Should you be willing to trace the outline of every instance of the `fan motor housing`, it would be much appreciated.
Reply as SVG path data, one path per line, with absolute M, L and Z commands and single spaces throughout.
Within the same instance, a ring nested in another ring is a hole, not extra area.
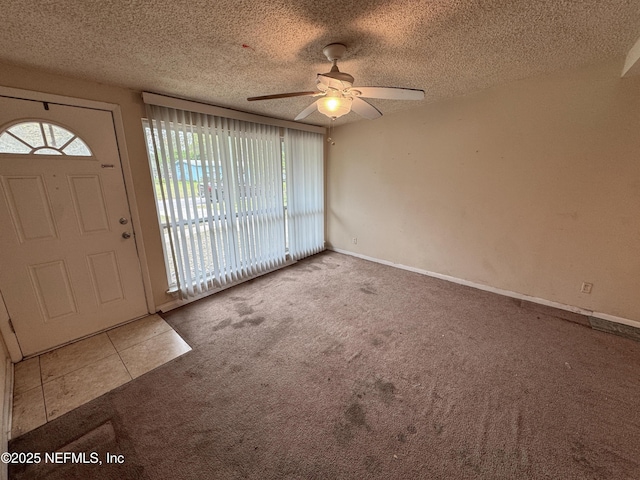
M 342 58 L 346 51 L 346 45 L 338 43 L 334 43 L 328 45 L 323 48 L 323 52 L 329 61 L 333 62 L 334 60 L 338 60 Z
M 332 78 L 339 81 L 346 82 L 352 84 L 354 83 L 354 77 L 349 74 L 343 72 L 337 71 L 332 71 L 321 75 Z

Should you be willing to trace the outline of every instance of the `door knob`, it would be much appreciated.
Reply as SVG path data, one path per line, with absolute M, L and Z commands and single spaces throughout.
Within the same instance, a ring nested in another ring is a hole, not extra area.
M 131 237 L 131 233 L 127 232 L 123 232 L 122 235 L 123 238 L 125 239 L 129 239 Z

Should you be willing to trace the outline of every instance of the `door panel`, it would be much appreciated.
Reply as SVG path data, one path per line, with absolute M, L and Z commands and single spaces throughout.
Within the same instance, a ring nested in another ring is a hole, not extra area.
M 49 322 L 58 318 L 77 313 L 77 305 L 74 297 L 67 266 L 64 260 L 57 261 L 34 265 L 28 265 L 29 272 L 36 297 L 45 323 Z
M 47 197 L 42 176 L 9 176 L 2 178 L 6 197 L 13 225 L 20 243 L 30 240 L 52 238 L 56 238 L 56 234 L 49 201 Z
M 115 251 L 88 255 L 89 266 L 98 303 L 101 305 L 124 299 L 124 293 L 122 287 L 122 281 Z
M 0 230 L 0 288 L 24 356 L 37 353 L 147 314 L 147 309 L 135 239 L 129 223 L 120 225 L 119 218 L 131 221 L 111 112 L 51 104 L 48 110 L 39 102 L 0 97 L 0 132 L 19 121 L 44 121 L 55 125 L 42 129 L 41 151 L 49 154 L 18 154 L 0 153 Z M 83 156 L 56 155 L 55 147 L 64 152 L 80 152 Z M 66 134 L 55 126 L 59 125 L 73 134 Z M 123 238 L 123 232 L 131 233 L 131 238 Z M 76 134 L 81 140 L 72 140 Z M 91 150 L 90 156 L 83 144 Z
M 109 225 L 102 184 L 98 175 L 83 176 L 73 175 L 68 177 L 71 195 L 81 234 L 86 234 L 109 231 Z

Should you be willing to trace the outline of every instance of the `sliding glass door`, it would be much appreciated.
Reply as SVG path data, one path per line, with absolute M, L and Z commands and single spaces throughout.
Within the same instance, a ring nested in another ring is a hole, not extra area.
M 279 127 L 265 125 L 147 104 L 148 117 L 145 127 L 148 150 L 153 175 L 159 222 L 164 234 L 164 246 L 169 283 L 186 297 L 193 297 L 280 267 L 287 261 L 287 242 L 297 246 L 295 259 L 324 249 L 324 226 L 322 159 L 322 136 L 287 130 L 283 136 Z M 312 198 L 314 222 L 307 222 L 309 198 Z M 292 215 L 287 229 L 285 200 Z M 287 184 L 285 168 L 293 172 Z M 311 240 L 305 240 L 304 231 L 308 231 Z

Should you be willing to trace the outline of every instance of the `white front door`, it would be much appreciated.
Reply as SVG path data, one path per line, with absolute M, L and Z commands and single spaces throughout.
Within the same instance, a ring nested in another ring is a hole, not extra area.
M 0 97 L 0 290 L 13 324 L 23 355 L 31 355 L 147 314 L 146 302 L 112 115 L 107 111 Z

